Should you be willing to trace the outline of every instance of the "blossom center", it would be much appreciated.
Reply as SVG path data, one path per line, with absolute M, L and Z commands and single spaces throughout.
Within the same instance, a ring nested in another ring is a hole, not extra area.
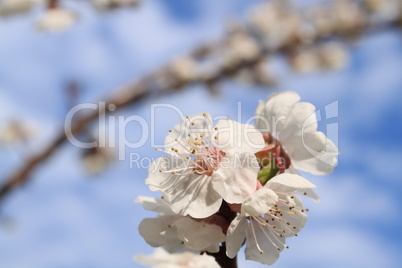
M 271 165 L 271 168 L 277 168 L 279 171 L 279 173 L 283 173 L 287 169 L 290 167 L 291 162 L 290 158 L 283 147 L 279 140 L 273 137 L 273 135 L 269 133 L 263 133 L 263 137 L 267 146 L 264 149 L 256 153 L 256 155 L 259 160 L 262 167 L 269 165 Z
M 202 148 L 195 156 L 195 161 L 196 165 L 194 168 L 195 173 L 200 174 L 204 174 L 210 177 L 213 173 L 218 167 L 220 162 L 225 155 L 225 153 L 213 147 L 209 147 L 207 148 Z

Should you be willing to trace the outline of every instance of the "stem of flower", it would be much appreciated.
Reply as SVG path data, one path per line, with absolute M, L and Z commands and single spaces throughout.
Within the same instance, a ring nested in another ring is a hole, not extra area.
M 218 253 L 209 253 L 207 254 L 213 256 L 218 264 L 223 268 L 236 268 L 238 267 L 237 262 L 237 256 L 232 259 L 228 258 L 226 254 L 226 247 L 225 243 L 222 243 L 222 247 L 221 245 L 220 250 Z

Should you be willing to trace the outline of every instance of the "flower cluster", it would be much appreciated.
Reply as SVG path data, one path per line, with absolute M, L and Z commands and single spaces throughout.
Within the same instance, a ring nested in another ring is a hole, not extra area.
M 167 268 L 165 267 L 174 268 L 189 268 L 187 267 L 196 268 L 219 268 L 220 266 L 216 262 L 213 257 L 204 254 L 204 255 L 195 254 L 190 252 L 171 254 L 163 249 L 159 248 L 150 256 L 140 255 L 136 257 L 136 260 L 143 265 L 147 265 L 153 268 Z
M 34 9 L 43 9 L 43 12 L 36 22 L 36 28 L 41 31 L 52 32 L 61 32 L 67 30 L 76 23 L 79 16 L 77 12 L 65 7 L 65 2 L 69 2 L 62 0 L 2 0 L 0 3 L 0 17 L 6 17 L 26 13 Z M 113 10 L 119 8 L 128 8 L 137 7 L 140 3 L 136 0 L 92 0 L 84 2 L 91 4 L 96 10 L 103 11 Z
M 234 258 L 245 242 L 246 258 L 265 264 L 273 264 L 279 257 L 280 252 L 285 248 L 289 248 L 285 240 L 290 237 L 297 236 L 306 223 L 308 209 L 304 208 L 302 200 L 299 196 L 307 196 L 318 202 L 318 197 L 313 190 L 316 186 L 299 175 L 297 169 L 322 176 L 331 172 L 337 162 L 337 147 L 321 132 L 317 131 L 317 120 L 315 116 L 315 107 L 309 103 L 300 102 L 300 96 L 293 92 L 282 92 L 271 95 L 266 101 L 260 101 L 256 111 L 255 126 L 239 123 L 226 118 L 213 125 L 211 116 L 206 113 L 186 117 L 170 131 L 165 140 L 165 149 L 158 149 L 169 154 L 157 159 L 150 168 L 146 182 L 152 191 L 160 191 L 163 198 L 138 197 L 135 201 L 142 204 L 144 208 L 158 213 L 158 217 L 145 219 L 140 224 L 139 231 L 149 245 L 156 247 L 163 247 L 170 252 L 179 252 L 186 248 L 193 251 L 217 253 L 225 243 L 227 258 Z

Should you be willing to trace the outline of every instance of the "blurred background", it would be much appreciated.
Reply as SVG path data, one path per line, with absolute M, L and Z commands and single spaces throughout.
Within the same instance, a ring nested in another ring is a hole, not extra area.
M 27 12 L 17 14 L 4 11 L 8 1 L 0 2 L 0 185 L 4 183 L 34 155 L 42 151 L 63 131 L 64 121 L 69 109 L 79 103 L 97 103 L 108 98 L 115 88 L 166 66 L 176 80 L 168 85 L 184 84 L 184 90 L 171 90 L 169 94 L 156 94 L 117 111 L 112 115 L 125 116 L 138 115 L 151 124 L 151 104 L 169 104 L 177 106 L 186 114 L 207 112 L 214 116 L 227 116 L 244 123 L 253 116 L 258 102 L 274 92 L 289 90 L 296 91 L 303 100 L 315 104 L 320 115 L 320 127 L 339 147 L 339 164 L 331 175 L 323 177 L 303 174 L 316 185 L 322 202 L 318 204 L 305 200 L 311 217 L 300 235 L 289 240 L 290 249 L 283 252 L 274 267 L 400 267 L 402 243 L 400 203 L 402 164 L 402 50 L 401 27 L 382 27 L 369 33 L 339 32 L 340 38 L 323 37 L 331 46 L 318 47 L 309 39 L 295 50 L 281 49 L 282 56 L 269 56 L 254 73 L 241 72 L 219 79 L 204 78 L 201 83 L 191 83 L 185 72 L 195 64 L 183 55 L 204 44 L 210 44 L 242 32 L 243 23 L 257 17 L 261 6 L 271 1 L 149 0 L 121 8 L 95 5 L 85 1 L 62 1 L 63 9 L 72 13 L 43 17 L 45 13 L 61 7 L 60 1 L 35 6 Z M 130 122 L 123 131 L 129 141 L 135 142 L 146 136 L 147 142 L 139 148 L 126 149 L 126 160 L 119 160 L 117 152 L 107 148 L 83 150 L 67 142 L 33 171 L 26 182 L 0 199 L 0 268 L 121 267 L 143 267 L 132 260 L 136 254 L 150 254 L 154 250 L 139 235 L 137 228 L 143 218 L 156 216 L 132 201 L 139 195 L 160 196 L 144 184 L 148 169 L 130 165 L 130 155 L 153 158 L 164 155 L 152 149 L 151 132 L 144 132 L 138 122 Z M 155 112 L 154 143 L 161 145 L 168 130 L 181 119 L 172 109 L 158 108 Z M 362 2 L 375 3 L 382 7 L 362 28 L 396 18 L 396 9 L 391 4 L 400 4 L 400 0 L 356 1 L 340 0 L 345 3 Z M 232 49 L 230 40 L 214 51 L 203 68 L 215 70 L 214 60 Z M 98 127 L 95 121 L 78 138 L 89 141 L 97 140 Z M 295 4 L 301 9 L 311 11 L 318 5 L 336 1 L 300 1 Z M 238 57 L 253 53 L 254 45 L 246 44 L 239 47 Z M 240 254 L 240 267 L 264 267 L 257 263 L 245 260 Z M 274 26 L 280 33 L 289 29 L 285 19 Z M 264 52 L 280 50 L 275 43 L 264 46 Z M 344 19 L 357 17 L 341 9 Z M 318 54 L 329 48 L 329 55 Z M 276 32 L 273 38 L 282 38 Z M 238 63 L 224 62 L 232 66 Z

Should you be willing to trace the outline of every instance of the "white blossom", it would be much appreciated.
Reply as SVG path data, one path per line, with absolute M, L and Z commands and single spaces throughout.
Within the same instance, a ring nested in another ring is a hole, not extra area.
M 23 13 L 28 11 L 36 4 L 38 4 L 44 2 L 44 0 L 4 0 L 0 1 L 0 15 L 3 16 L 16 15 L 14 14 Z
M 196 64 L 195 60 L 191 57 L 187 56 L 182 56 L 173 61 L 169 69 L 173 76 L 177 77 L 180 80 L 189 81 L 193 80 L 196 76 L 197 72 L 196 68 Z
M 171 251 L 178 251 L 183 245 L 192 250 L 199 251 L 218 252 L 220 243 L 225 240 L 225 236 L 219 224 L 220 216 L 215 215 L 205 219 L 200 220 L 192 219 L 191 217 L 178 215 L 173 212 L 170 205 L 167 200 L 140 196 L 135 201 L 142 204 L 144 208 L 158 213 L 159 217 L 155 218 L 146 218 L 140 223 L 139 230 L 141 236 L 145 239 L 147 243 L 154 247 L 164 246 Z
M 321 62 L 322 67 L 326 68 L 331 69 L 339 70 L 347 65 L 349 57 L 345 46 L 339 43 L 331 42 L 330 42 L 320 46 L 319 50 L 319 54 Z
M 256 127 L 265 134 L 267 146 L 261 153 L 268 153 L 272 152 L 277 158 L 277 163 L 283 169 L 291 167 L 318 175 L 324 175 L 332 172 L 337 163 L 337 156 L 338 152 L 337 148 L 332 141 L 327 138 L 324 133 L 317 131 L 317 122 L 314 105 L 304 102 L 299 102 L 300 97 L 296 92 L 287 91 L 277 93 L 270 95 L 266 101 L 260 101 L 256 111 Z M 288 159 L 291 163 L 280 163 L 283 158 Z
M 53 8 L 46 11 L 38 20 L 36 25 L 38 30 L 50 32 L 60 32 L 64 31 L 68 29 L 75 23 L 77 19 L 77 14 L 72 11 L 57 8 Z
M 136 0 L 91 0 L 91 2 L 95 8 L 99 9 L 100 10 L 104 10 L 121 7 L 133 7 L 138 5 L 138 1 Z
M 23 143 L 32 140 L 37 132 L 37 127 L 33 124 L 16 120 L 10 120 L 9 122 L 0 128 L 0 143 L 7 145 L 15 145 L 19 143 Z
M 316 186 L 300 176 L 292 174 L 280 174 L 267 182 L 264 187 L 259 189 L 242 203 L 241 207 L 241 211 L 232 222 L 227 232 L 226 244 L 227 248 L 227 256 L 231 258 L 235 257 L 246 238 L 246 250 L 245 248 L 246 259 L 253 260 L 266 264 L 273 264 L 279 257 L 279 253 L 285 248 L 290 248 L 285 242 L 285 239 L 292 236 L 296 236 L 304 226 L 307 219 L 301 199 L 294 194 L 302 194 L 318 200 L 317 195 L 311 190 Z
M 264 141 L 262 136 L 252 125 L 243 125 L 228 119 L 220 120 L 213 129 L 212 124 L 212 119 L 209 114 L 204 113 L 185 118 L 171 130 L 165 141 L 165 150 L 171 155 L 157 159 L 151 166 L 146 181 L 152 191 L 161 191 L 171 204 L 174 212 L 183 215 L 189 215 L 195 218 L 205 218 L 217 212 L 223 199 L 229 203 L 240 203 L 256 190 L 256 179 L 259 169 L 258 162 L 254 154 L 264 148 Z
M 301 38 L 304 42 L 308 42 L 311 38 L 312 32 L 305 24 L 301 16 L 284 1 L 280 0 L 275 0 L 271 1 L 268 1 L 260 5 L 254 9 L 250 16 L 250 25 L 252 28 L 263 41 L 265 45 L 268 49 L 276 49 L 293 41 L 295 37 Z
M 312 48 L 302 48 L 292 53 L 290 57 L 290 63 L 292 68 L 296 71 L 300 73 L 309 73 L 317 71 L 320 69 L 320 61 L 316 51 Z
M 152 268 L 213 268 L 220 268 L 220 267 L 213 257 L 205 254 L 202 255 L 189 252 L 170 254 L 162 248 L 158 248 L 153 254 L 148 256 L 144 255 L 138 255 L 134 258 L 141 264 L 150 266 Z
M 223 52 L 223 58 L 224 64 L 228 65 L 237 64 L 242 61 L 248 61 L 256 59 L 261 52 L 260 46 L 255 39 L 251 37 L 248 33 L 243 30 L 238 30 L 233 33 L 230 36 L 226 42 L 227 42 Z

